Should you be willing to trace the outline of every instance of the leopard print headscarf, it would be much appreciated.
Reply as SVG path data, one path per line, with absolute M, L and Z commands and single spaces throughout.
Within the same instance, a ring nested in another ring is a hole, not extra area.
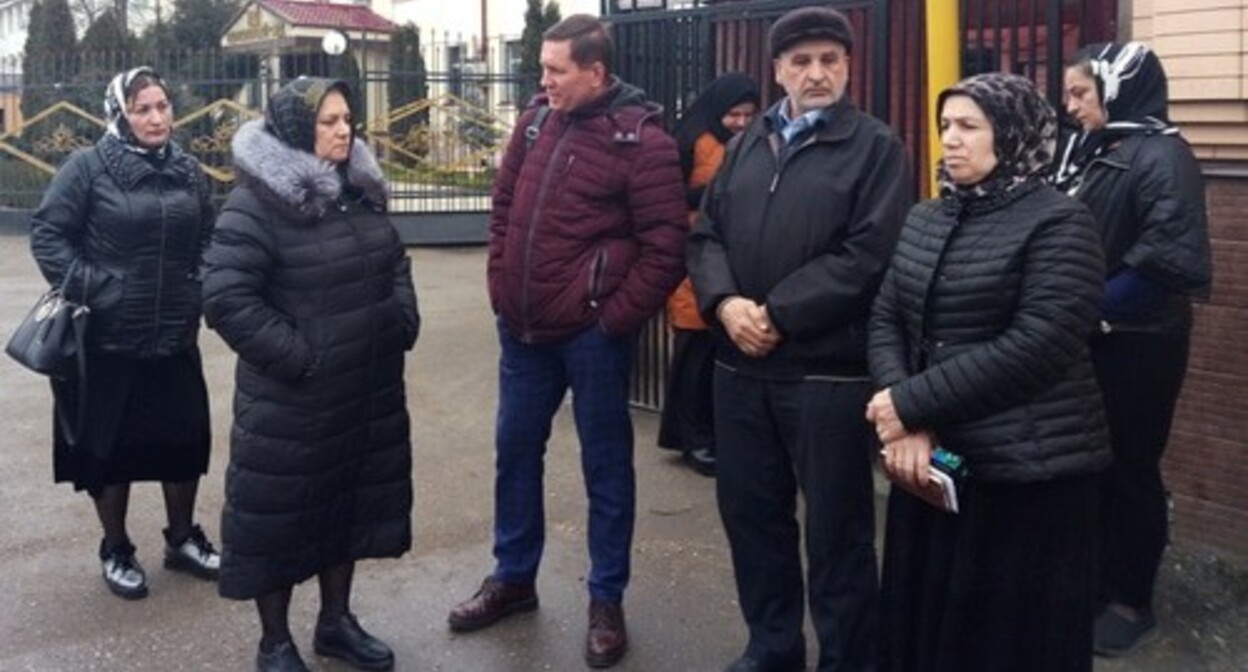
M 942 160 L 937 168 L 942 194 L 977 197 L 989 196 L 1013 189 L 1029 180 L 1044 180 L 1053 163 L 1058 127 L 1055 111 L 1029 79 L 1008 73 L 985 73 L 964 79 L 941 93 L 938 98 L 937 119 L 948 97 L 955 95 L 967 95 L 981 108 L 993 127 L 995 152 L 999 163 L 988 177 L 977 185 L 963 187 L 954 184 Z

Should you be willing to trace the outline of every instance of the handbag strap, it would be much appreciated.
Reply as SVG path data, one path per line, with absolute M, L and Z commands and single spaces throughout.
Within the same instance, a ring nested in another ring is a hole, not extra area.
M 87 399 L 88 386 L 86 342 L 86 320 L 90 310 L 86 301 L 91 275 L 91 266 L 83 264 L 86 268 L 82 292 L 84 300 L 73 309 L 71 323 L 75 338 L 78 392 L 76 402 L 76 418 L 72 427 L 62 413 L 56 413 L 57 419 L 68 445 L 77 446 L 85 425 L 88 404 Z M 62 294 L 74 267 L 79 263 L 76 258 L 62 283 Z
M 88 384 L 87 373 L 87 358 L 85 350 L 85 326 L 82 316 L 75 311 L 75 316 L 72 321 L 72 325 L 77 350 L 76 359 L 78 378 L 77 383 L 78 391 L 76 399 L 76 417 L 72 426 L 62 413 L 56 413 L 57 420 L 67 443 L 71 446 L 77 446 L 85 425 L 88 404 L 87 399 Z

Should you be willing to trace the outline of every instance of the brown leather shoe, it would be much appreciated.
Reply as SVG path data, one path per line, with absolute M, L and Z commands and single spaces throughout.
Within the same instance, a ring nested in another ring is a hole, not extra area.
M 451 630 L 458 632 L 470 632 L 487 627 L 512 614 L 534 611 L 538 606 L 538 598 L 533 584 L 507 583 L 488 576 L 473 597 L 455 606 L 447 617 Z
M 586 640 L 585 658 L 588 665 L 594 668 L 606 668 L 614 665 L 622 659 L 627 649 L 627 635 L 622 604 L 591 599 L 589 610 L 589 624 Z

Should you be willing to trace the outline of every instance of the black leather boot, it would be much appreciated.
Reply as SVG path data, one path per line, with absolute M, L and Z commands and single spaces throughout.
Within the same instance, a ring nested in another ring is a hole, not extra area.
M 262 649 L 257 653 L 256 666 L 257 672 L 311 672 L 301 658 L 292 641 L 285 641 L 275 647 L 267 653 Z
M 368 670 L 390 670 L 394 664 L 394 656 L 392 650 L 384 643 L 375 637 L 364 631 L 353 614 L 348 613 L 335 617 L 318 619 L 314 640 L 314 648 L 317 654 L 341 660 L 359 669 Z

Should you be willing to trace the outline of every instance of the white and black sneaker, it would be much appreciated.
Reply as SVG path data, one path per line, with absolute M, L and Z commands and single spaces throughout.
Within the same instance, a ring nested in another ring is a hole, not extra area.
M 206 537 L 199 525 L 194 525 L 186 538 L 176 543 L 170 538 L 168 529 L 164 530 L 167 545 L 165 551 L 164 566 L 168 569 L 184 572 L 206 580 L 215 580 L 219 577 L 220 555 Z
M 99 554 L 102 564 L 102 576 L 110 591 L 125 599 L 133 600 L 146 597 L 148 593 L 145 572 L 135 557 L 136 547 L 128 541 L 108 547 L 102 540 Z

